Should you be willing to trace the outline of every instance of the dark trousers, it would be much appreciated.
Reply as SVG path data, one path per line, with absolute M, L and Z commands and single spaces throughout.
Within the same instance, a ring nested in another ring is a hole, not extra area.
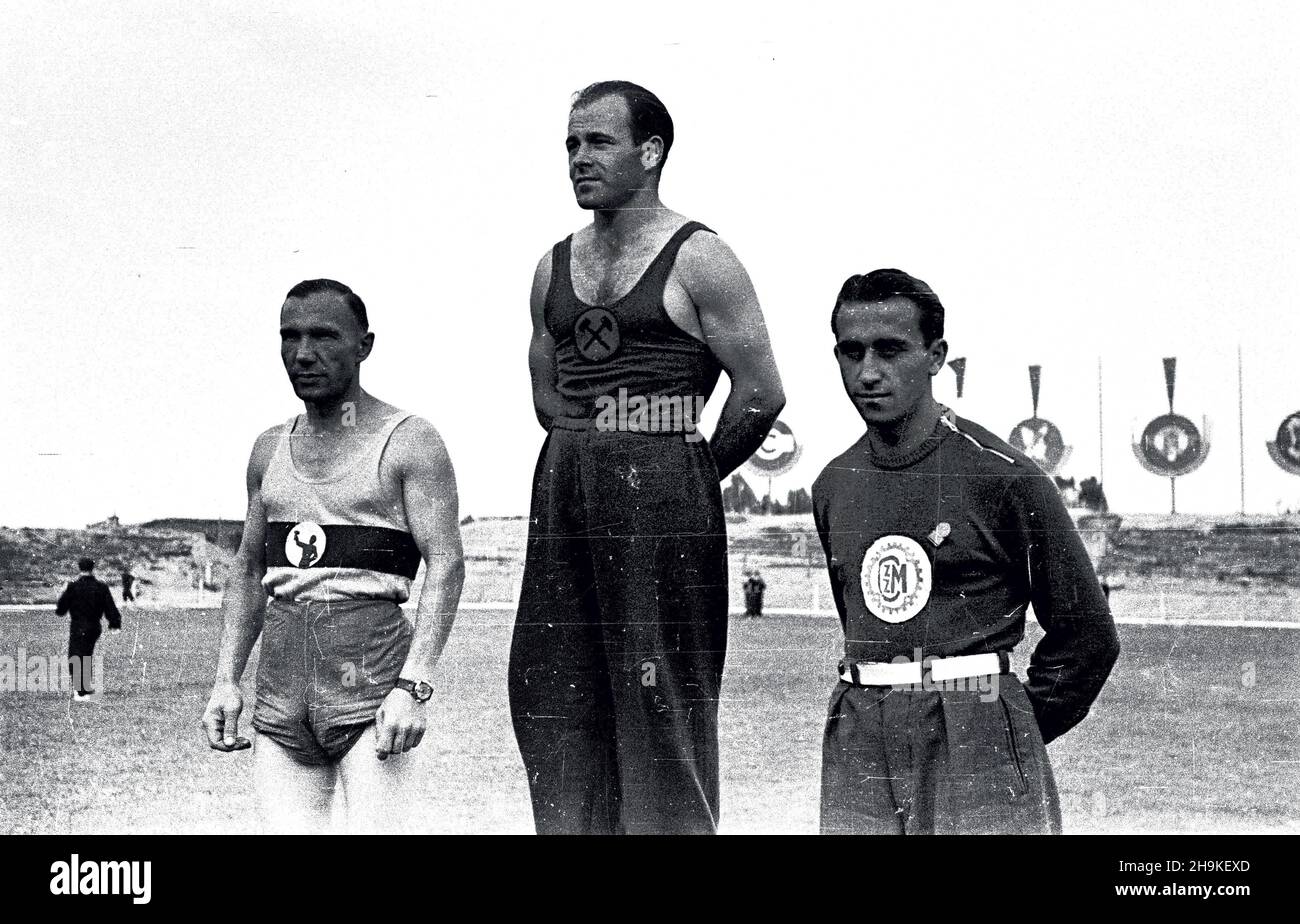
M 976 690 L 970 678 L 965 689 L 951 692 L 853 686 L 841 681 L 832 693 L 824 736 L 821 802 L 821 833 L 886 834 L 1061 833 L 1058 796 L 1048 758 L 1032 709 L 1020 681 L 1012 674 L 998 675 L 996 695 Z
M 509 691 L 514 728 L 528 776 L 538 833 L 713 833 L 719 817 L 717 713 L 726 642 L 728 602 L 725 524 L 716 468 L 706 442 L 686 444 L 681 436 L 555 429 L 549 434 L 536 467 L 523 586 L 510 654 Z
M 84 694 L 91 691 L 86 683 L 90 679 L 95 645 L 101 634 L 101 627 L 98 620 L 93 624 L 73 619 L 70 624 L 70 629 L 68 649 L 70 677 L 78 692 Z

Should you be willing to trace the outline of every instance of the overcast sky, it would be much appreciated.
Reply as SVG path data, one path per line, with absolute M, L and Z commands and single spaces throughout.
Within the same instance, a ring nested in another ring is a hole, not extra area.
M 783 417 L 806 447 L 799 466 L 776 491 L 804 485 L 862 429 L 838 382 L 827 316 L 847 274 L 896 265 L 930 282 L 947 306 L 950 355 L 969 357 L 965 397 L 956 400 L 950 371 L 938 378 L 937 396 L 1001 435 L 1031 412 L 1027 365 L 1043 365 L 1041 415 L 1056 422 L 1074 449 L 1066 474 L 1099 473 L 1097 362 L 1104 368 L 1104 486 L 1118 511 L 1168 510 L 1168 483 L 1137 466 L 1130 433 L 1166 408 L 1161 357 L 1178 357 L 1177 412 L 1211 423 L 1209 461 L 1179 483 L 1179 510 L 1222 513 L 1238 509 L 1237 346 L 1244 355 L 1247 508 L 1300 507 L 1300 479 L 1277 468 L 1264 450 L 1285 415 L 1300 408 L 1294 353 L 1300 341 L 1297 16 L 1290 4 L 831 3 L 721 4 L 479 3 L 14 4 L 0 40 L 0 303 L 3 307 L 0 525 L 79 526 L 115 511 L 127 522 L 169 515 L 242 517 L 244 467 L 255 434 L 299 410 L 278 359 L 277 318 L 284 292 L 302 278 L 337 277 L 367 300 L 377 343 L 362 375 L 367 391 L 430 418 L 445 436 L 458 472 L 464 513 L 524 514 L 541 433 L 532 412 L 526 363 L 529 282 L 539 256 L 586 220 L 568 187 L 563 139 L 570 94 L 595 79 L 630 78 L 658 92 L 674 116 L 678 136 L 660 189 L 667 205 L 714 227 L 750 269 L 767 316 L 789 401 Z M 714 420 L 725 396 L 725 377 L 705 419 Z

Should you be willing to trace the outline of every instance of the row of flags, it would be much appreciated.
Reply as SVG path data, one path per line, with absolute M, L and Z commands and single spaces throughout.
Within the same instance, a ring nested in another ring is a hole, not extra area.
M 1189 474 L 1201 466 L 1209 453 L 1208 422 L 1203 418 L 1201 427 L 1174 410 L 1176 357 L 1163 358 L 1169 412 L 1149 421 L 1131 445 L 1137 460 L 1149 472 L 1170 479 L 1172 496 L 1174 479 Z M 1038 416 L 1042 366 L 1031 364 L 1028 368 L 1033 411 L 1032 416 L 1016 424 L 1009 435 L 1008 442 L 1038 464 L 1048 475 L 1053 475 L 1065 465 L 1071 453 L 1061 431 L 1053 422 Z M 794 468 L 802 453 L 802 447 L 787 424 L 777 420 L 764 443 L 746 463 L 751 473 L 771 479 L 784 474 Z M 1288 473 L 1300 475 L 1300 410 L 1285 417 L 1278 428 L 1275 440 L 1267 443 L 1268 452 L 1276 464 Z M 956 375 L 956 397 L 962 398 L 967 358 L 958 356 L 947 363 Z
M 1194 472 L 1205 460 L 1209 451 L 1208 426 L 1199 427 L 1189 418 L 1174 411 L 1176 357 L 1165 357 L 1163 361 L 1169 412 L 1158 416 L 1147 423 L 1132 445 L 1137 460 L 1146 470 L 1163 477 L 1176 478 Z M 1071 448 L 1065 444 L 1061 431 L 1052 421 L 1038 417 L 1041 365 L 1029 365 L 1029 374 L 1033 415 L 1015 425 L 1008 438 L 1009 443 L 1035 461 L 1047 474 L 1055 474 L 1068 460 Z M 1279 426 L 1274 440 L 1266 444 L 1271 457 L 1278 466 L 1290 473 L 1300 475 L 1300 410 L 1284 418 Z M 962 397 L 966 363 L 966 359 L 960 356 L 949 363 L 957 377 L 957 397 Z

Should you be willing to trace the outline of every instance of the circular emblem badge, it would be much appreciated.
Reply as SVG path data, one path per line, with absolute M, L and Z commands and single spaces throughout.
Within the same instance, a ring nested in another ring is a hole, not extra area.
M 1165 414 L 1152 419 L 1144 428 L 1139 444 L 1140 452 L 1152 471 L 1173 476 L 1184 474 L 1196 468 L 1201 462 L 1205 452 L 1205 446 L 1199 430 L 1189 419 L 1177 414 Z
M 1052 474 L 1063 461 L 1065 448 L 1062 435 L 1056 425 L 1045 419 L 1033 417 L 1019 422 L 1011 432 L 1008 438 L 1009 444 L 1022 452 L 1048 474 Z
M 893 624 L 903 623 L 915 617 L 927 604 L 932 587 L 932 570 L 930 560 L 918 542 L 906 536 L 889 535 L 877 539 L 865 553 L 861 567 L 861 587 L 868 610 L 882 621 Z
M 617 320 L 612 313 L 602 307 L 592 307 L 581 314 L 575 323 L 573 332 L 576 347 L 579 353 L 590 362 L 603 362 L 616 353 L 621 343 Z
M 1292 464 L 1300 465 L 1300 412 L 1295 412 L 1286 417 L 1278 428 L 1276 439 L 1276 445 L 1280 454 Z
M 309 568 L 321 561 L 325 552 L 326 538 L 323 528 L 318 524 L 308 521 L 304 521 L 293 526 L 286 537 L 285 554 L 289 562 L 298 568 Z
M 796 440 L 790 427 L 782 421 L 778 420 L 773 423 L 765 440 L 748 461 L 749 467 L 760 475 L 779 476 L 791 470 L 800 457 L 802 448 Z

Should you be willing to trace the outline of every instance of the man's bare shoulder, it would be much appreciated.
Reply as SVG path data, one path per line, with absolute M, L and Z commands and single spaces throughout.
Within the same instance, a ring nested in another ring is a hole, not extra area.
M 752 295 L 752 283 L 746 269 L 726 242 L 714 232 L 700 230 L 686 239 L 678 253 L 673 273 L 698 305 L 701 299 L 711 302 Z
M 703 273 L 726 271 L 732 268 L 743 269 L 738 257 L 725 241 L 716 232 L 701 229 L 690 235 L 683 243 L 678 253 L 676 268 L 680 271 Z
M 384 456 L 403 470 L 437 471 L 450 468 L 450 459 L 444 441 L 435 426 L 426 418 L 413 414 L 404 419 L 394 430 Z
M 256 437 L 250 454 L 249 467 L 249 475 L 256 474 L 260 484 L 260 477 L 264 472 L 271 459 L 287 425 L 281 423 L 269 427 Z

